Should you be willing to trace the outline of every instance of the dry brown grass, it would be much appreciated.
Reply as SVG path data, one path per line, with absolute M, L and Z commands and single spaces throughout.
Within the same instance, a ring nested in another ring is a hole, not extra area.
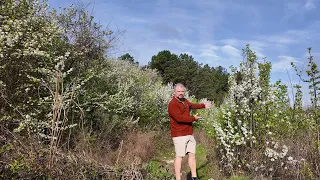
M 59 179 L 119 179 L 123 180 L 130 179 L 134 179 L 138 180 L 143 179 L 142 163 L 141 158 L 147 161 L 146 157 L 152 156 L 152 151 L 148 151 L 147 149 L 152 149 L 150 146 L 152 135 L 138 132 L 130 133 L 130 135 L 126 141 L 131 141 L 131 143 L 124 144 L 123 149 L 124 154 L 120 157 L 118 166 L 112 166 L 111 160 L 117 152 L 107 151 L 98 146 L 95 148 L 95 144 L 85 139 L 74 149 L 78 151 L 66 151 L 66 149 L 58 149 L 55 153 L 55 159 L 51 167 L 46 166 L 51 160 L 48 149 L 40 144 L 36 140 L 30 139 L 27 140 L 22 137 L 12 135 L 14 134 L 1 131 L 1 151 L 0 155 L 1 159 L 0 168 L 0 179 L 7 179 L 8 177 L 20 179 L 44 179 L 48 178 Z M 85 147 L 85 142 L 90 143 Z M 129 150 L 133 148 L 133 152 Z M 143 148 L 144 145 L 146 149 Z
M 112 142 L 113 146 L 109 145 L 112 138 L 103 138 L 105 139 L 97 138 L 91 141 L 86 132 L 79 134 L 76 145 L 73 149 L 74 151 L 79 153 L 84 154 L 89 157 L 102 164 L 114 166 L 125 166 L 130 165 L 134 162 L 137 163 L 137 159 L 139 159 L 140 164 L 146 163 L 153 157 L 155 153 L 154 138 L 155 133 L 142 131 L 133 130 L 121 136 L 123 138 L 117 142 Z M 113 145 L 117 143 L 117 146 Z
M 147 162 L 154 156 L 155 152 L 155 147 L 153 141 L 154 137 L 154 133 L 150 132 L 133 131 L 133 132 L 128 133 L 122 143 L 120 141 L 120 145 L 118 149 L 112 153 L 112 162 L 115 164 L 122 164 L 126 165 L 130 164 L 137 159 L 137 158 L 141 160 L 141 163 L 145 163 Z

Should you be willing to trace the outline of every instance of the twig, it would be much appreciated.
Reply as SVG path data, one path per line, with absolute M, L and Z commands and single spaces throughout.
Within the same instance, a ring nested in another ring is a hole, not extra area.
M 117 167 L 118 164 L 118 160 L 119 162 L 120 155 L 122 151 L 123 139 L 120 143 L 120 148 L 119 152 L 116 162 L 115 166 L 116 165 Z

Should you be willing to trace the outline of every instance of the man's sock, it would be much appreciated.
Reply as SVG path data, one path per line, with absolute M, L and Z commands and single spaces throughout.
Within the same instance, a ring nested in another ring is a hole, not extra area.
M 200 180 L 196 177 L 192 177 L 192 180 Z

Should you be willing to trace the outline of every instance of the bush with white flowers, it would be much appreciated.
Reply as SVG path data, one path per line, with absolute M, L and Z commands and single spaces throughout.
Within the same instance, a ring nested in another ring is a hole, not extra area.
M 288 155 L 289 148 L 284 143 L 282 151 L 276 151 L 268 146 L 266 142 L 270 140 L 271 134 L 275 143 L 278 138 L 293 129 L 292 124 L 289 119 L 290 105 L 287 96 L 287 86 L 281 85 L 280 81 L 273 85 L 269 83 L 271 63 L 258 63 L 255 53 L 248 47 L 243 51 L 245 59 L 240 65 L 239 71 L 237 68 L 231 68 L 232 72 L 229 78 L 229 91 L 224 102 L 219 108 L 215 107 L 207 112 L 201 113 L 207 120 L 203 124 L 207 131 L 217 139 L 219 152 L 221 153 L 221 163 L 224 170 L 230 172 L 240 167 L 249 167 L 254 169 L 258 169 L 262 166 L 274 170 Z M 254 149 L 256 149 L 265 157 L 270 160 L 268 165 L 262 162 L 258 163 L 251 163 L 246 154 Z M 265 174 L 270 176 L 270 173 Z

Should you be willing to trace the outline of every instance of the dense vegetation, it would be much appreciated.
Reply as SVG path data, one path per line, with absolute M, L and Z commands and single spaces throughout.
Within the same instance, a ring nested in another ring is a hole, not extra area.
M 59 13 L 55 10 L 49 11 L 46 2 L 34 0 L 5 0 L 0 3 L 0 155 L 0 175 L 1 179 L 141 179 L 173 179 L 173 146 L 169 134 L 169 126 L 167 114 L 167 104 L 173 95 L 172 83 L 183 82 L 188 88 L 187 97 L 195 102 L 212 100 L 214 105 L 211 109 L 198 111 L 205 121 L 195 123 L 197 141 L 198 174 L 201 179 L 320 179 L 319 95 L 320 73 L 309 48 L 309 63 L 305 75 L 292 64 L 301 78 L 310 85 L 311 104 L 307 109 L 302 108 L 302 93 L 300 84 L 295 85 L 295 96 L 293 106 L 289 103 L 287 86 L 279 81 L 273 84 L 270 80 L 271 62 L 260 62 L 248 44 L 243 51 L 244 60 L 238 68 L 231 68 L 230 76 L 223 67 L 212 68 L 207 65 L 202 66 L 187 54 L 175 55 L 168 51 L 162 51 L 153 57 L 147 67 L 141 67 L 130 54 L 125 54 L 116 60 L 108 57 L 122 32 L 115 32 L 94 22 L 94 18 L 83 8 L 74 8 L 62 9 Z

